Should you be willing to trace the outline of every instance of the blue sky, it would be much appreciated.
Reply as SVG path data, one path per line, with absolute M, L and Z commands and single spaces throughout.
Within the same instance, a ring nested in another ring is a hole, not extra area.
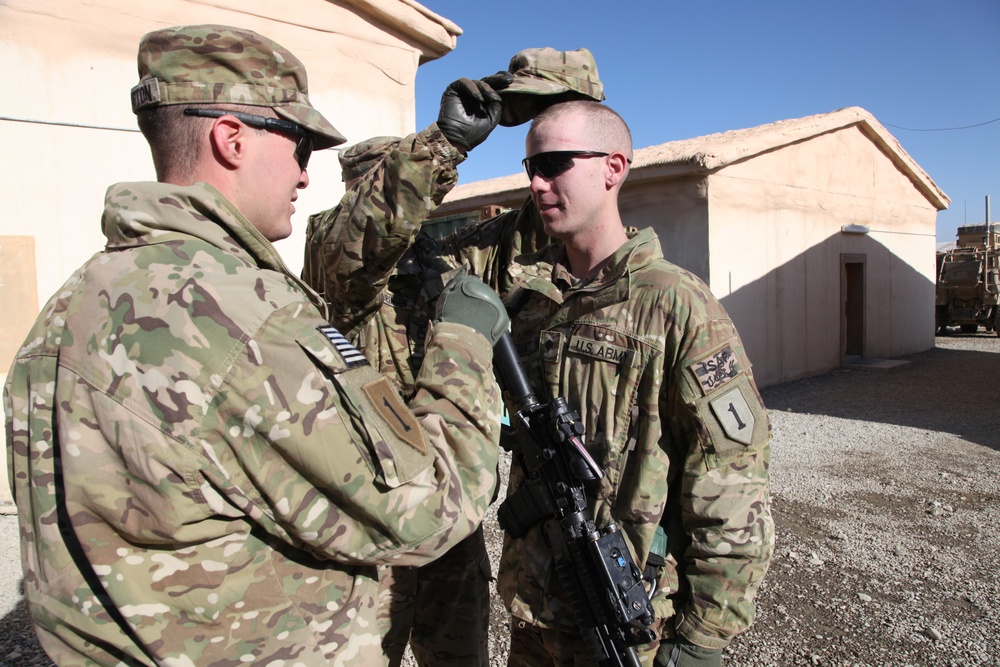
M 888 129 L 952 200 L 950 208 L 938 214 L 937 241 L 954 241 L 957 225 L 983 221 L 986 196 L 991 198 L 991 219 L 1000 221 L 1000 0 L 842 0 L 836 3 L 807 0 L 642 0 L 538 0 L 526 3 L 500 3 L 471 0 L 421 0 L 425 7 L 459 25 L 464 30 L 453 53 L 418 68 L 416 127 L 422 128 L 436 119 L 440 94 L 450 81 L 465 76 L 476 78 L 506 68 L 512 54 L 524 48 L 550 46 L 564 51 L 584 47 L 593 51 L 609 104 L 630 123 L 636 148 L 855 106 L 866 108 Z M 510 174 L 520 170 L 526 127 L 500 128 L 459 168 L 461 183 Z

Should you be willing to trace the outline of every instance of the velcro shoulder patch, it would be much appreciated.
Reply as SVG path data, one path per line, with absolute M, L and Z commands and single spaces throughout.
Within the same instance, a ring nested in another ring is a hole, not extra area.
M 740 375 L 744 369 L 733 351 L 731 345 L 728 344 L 692 364 L 688 368 L 701 390 L 703 395 L 716 390 Z
M 341 357 L 347 367 L 351 368 L 368 364 L 367 360 L 362 353 L 358 350 L 335 328 L 329 325 L 317 326 L 317 330 L 327 338 L 333 345 L 335 349 Z
M 754 412 L 743 395 L 739 386 L 734 387 L 710 401 L 711 409 L 726 435 L 733 440 L 749 446 L 753 441 L 756 418 Z
M 361 387 L 370 401 L 374 409 L 384 420 L 398 438 L 423 454 L 427 454 L 427 447 L 424 438 L 423 432 L 417 419 L 405 405 L 387 378 L 383 376 L 376 380 Z

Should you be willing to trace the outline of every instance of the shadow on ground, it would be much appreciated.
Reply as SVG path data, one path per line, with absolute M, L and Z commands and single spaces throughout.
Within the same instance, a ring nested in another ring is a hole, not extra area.
M 23 597 L 0 621 L 0 667 L 55 667 L 51 661 L 40 647 L 31 625 Z
M 938 337 L 935 349 L 901 358 L 911 363 L 890 369 L 841 369 L 825 375 L 768 387 L 761 391 L 767 409 L 892 424 L 952 434 L 968 441 L 1000 451 L 1000 432 L 995 411 L 1000 403 L 1000 340 L 993 334 L 980 333 L 961 336 Z M 984 347 L 996 347 L 995 351 L 948 349 L 949 341 L 972 338 L 983 339 Z M 836 383 L 837 391 L 831 391 L 831 383 Z

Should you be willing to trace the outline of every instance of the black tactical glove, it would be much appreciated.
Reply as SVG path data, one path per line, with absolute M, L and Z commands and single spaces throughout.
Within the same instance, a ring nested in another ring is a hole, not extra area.
M 462 78 L 450 84 L 443 93 L 437 123 L 440 130 L 453 145 L 466 151 L 470 150 L 483 142 L 497 125 L 502 111 L 502 101 L 496 90 L 507 87 L 512 79 L 512 75 L 502 72 L 481 80 L 473 80 Z
M 444 288 L 437 300 L 435 322 L 451 322 L 466 325 L 476 330 L 488 339 L 492 347 L 506 330 L 510 320 L 505 309 L 497 294 L 477 277 L 461 274 L 450 281 Z
M 498 71 L 496 74 L 484 77 L 480 80 L 487 85 L 496 92 L 500 92 L 510 86 L 514 79 L 514 75 L 507 71 L 503 70 L 504 71 Z
M 721 660 L 722 650 L 704 648 L 693 644 L 682 637 L 678 637 L 674 642 L 662 642 L 654 660 L 654 667 L 721 667 Z

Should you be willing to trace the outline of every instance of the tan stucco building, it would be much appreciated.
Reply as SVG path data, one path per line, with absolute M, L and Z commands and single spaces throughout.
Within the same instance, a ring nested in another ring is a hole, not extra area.
M 627 224 L 656 228 L 668 258 L 703 277 L 739 326 L 762 386 L 824 372 L 840 365 L 848 354 L 888 358 L 933 347 L 935 216 L 950 200 L 871 115 L 856 107 L 835 112 L 639 149 L 621 200 Z M 414 84 L 418 65 L 454 50 L 460 28 L 411 0 L 298 0 L 286 4 L 262 0 L 164 0 L 152 4 L 123 0 L 4 0 L 0 7 L 0 82 L 7 93 L 0 101 L 0 142 L 7 157 L 0 202 L 0 380 L 42 304 L 76 268 L 104 245 L 99 223 L 105 188 L 117 181 L 154 179 L 152 163 L 129 106 L 129 89 L 137 82 L 135 51 L 140 35 L 157 28 L 184 23 L 218 23 L 251 28 L 287 46 L 307 65 L 312 101 L 352 143 L 373 135 L 402 135 L 414 130 Z M 335 150 L 317 152 L 310 164 L 311 185 L 298 197 L 294 236 L 277 246 L 294 273 L 300 269 L 307 214 L 334 205 L 343 192 Z M 444 216 L 491 205 L 518 206 L 527 195 L 527 178 L 520 174 L 456 187 L 438 214 Z M 0 504 L 10 498 L 0 456 Z
M 0 5 L 0 85 L 0 144 L 7 159 L 0 189 L 0 313 L 0 374 L 5 371 L 42 304 L 80 264 L 104 245 L 99 223 L 105 189 L 116 181 L 155 180 L 148 148 L 138 130 L 129 102 L 129 89 L 137 82 L 136 49 L 142 33 L 176 24 L 216 23 L 254 29 L 290 49 L 307 66 L 311 100 L 352 143 L 374 135 L 411 133 L 415 128 L 415 77 L 419 65 L 452 51 L 461 29 L 411 0 L 298 0 L 280 3 L 267 0 L 161 0 L 153 3 L 130 0 L 4 0 Z M 343 192 L 335 150 L 317 152 L 310 163 L 311 186 L 299 194 L 293 236 L 277 245 L 292 271 L 300 271 L 307 214 L 336 204 Z
M 853 357 L 886 358 L 927 350 L 934 346 L 935 225 L 937 212 L 948 207 L 950 200 L 875 118 L 863 109 L 854 108 L 638 149 L 619 201 L 625 224 L 655 228 L 667 259 L 699 275 L 723 303 L 739 328 L 761 387 L 829 371 Z M 527 195 L 527 177 L 522 174 L 457 186 L 435 215 L 452 216 L 490 206 L 518 207 Z
M 376 135 L 403 135 L 415 130 L 415 76 L 419 65 L 454 50 L 461 29 L 412 0 L 159 0 L 151 3 L 126 0 L 5 0 L 0 3 L 0 83 L 0 141 L 5 159 L 0 188 L 0 375 L 1 381 L 41 307 L 75 269 L 105 244 L 100 225 L 104 192 L 113 182 L 156 180 L 147 144 L 139 133 L 130 104 L 129 90 L 137 83 L 136 50 L 141 34 L 177 24 L 215 23 L 252 29 L 281 43 L 307 65 L 311 100 L 351 143 Z M 335 205 L 344 194 L 335 150 L 316 152 L 309 164 L 310 187 L 300 193 L 293 222 L 294 235 L 276 245 L 292 272 L 301 270 L 306 219 L 310 213 Z M 10 500 L 5 471 L 6 457 L 0 456 L 0 505 Z

